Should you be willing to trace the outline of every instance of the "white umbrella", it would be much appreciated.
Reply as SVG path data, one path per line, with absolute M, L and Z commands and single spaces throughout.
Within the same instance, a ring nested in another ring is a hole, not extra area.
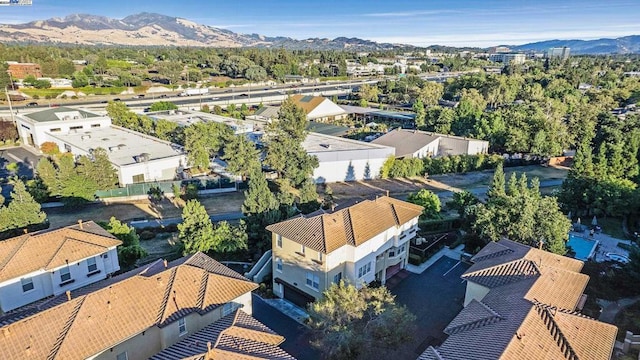
M 591 223 L 592 226 L 596 226 L 598 225 L 596 216 L 594 214 L 594 216 Z
M 581 221 L 579 217 L 578 216 L 577 223 L 580 224 L 581 224 Z
M 572 213 L 570 210 L 567 215 L 567 216 L 571 221 L 572 217 Z

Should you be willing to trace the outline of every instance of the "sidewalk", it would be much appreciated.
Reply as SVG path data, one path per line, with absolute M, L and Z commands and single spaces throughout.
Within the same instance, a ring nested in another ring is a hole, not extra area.
M 306 326 L 306 321 L 309 317 L 308 313 L 304 310 L 296 306 L 288 301 L 284 299 L 266 299 L 262 298 L 263 301 L 299 323 Z
M 451 249 L 446 246 L 441 250 L 430 258 L 425 262 L 418 266 L 411 264 L 406 264 L 406 270 L 416 274 L 420 274 L 437 261 L 442 257 L 446 256 L 453 259 L 460 259 L 461 255 L 463 254 L 464 244 L 461 244 L 454 249 Z

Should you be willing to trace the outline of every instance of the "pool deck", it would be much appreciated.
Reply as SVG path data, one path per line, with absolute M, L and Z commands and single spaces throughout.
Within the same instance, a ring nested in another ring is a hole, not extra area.
M 627 257 L 629 256 L 628 251 L 617 246 L 619 242 L 630 244 L 632 242 L 629 240 L 624 240 L 612 237 L 604 233 L 596 233 L 591 237 L 588 232 L 570 232 L 575 236 L 580 237 L 591 240 L 598 241 L 599 245 L 596 250 L 593 259 L 597 262 L 602 262 L 612 260 L 606 257 L 606 253 L 613 253 L 623 255 Z

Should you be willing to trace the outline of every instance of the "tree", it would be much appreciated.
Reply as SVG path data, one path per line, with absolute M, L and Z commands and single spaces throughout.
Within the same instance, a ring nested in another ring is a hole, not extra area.
M 221 150 L 224 143 L 232 134 L 232 130 L 225 124 L 213 122 L 200 122 L 188 126 L 185 130 L 185 149 L 188 155 L 189 165 L 203 169 L 208 169 L 210 164 L 211 158 L 217 154 Z
M 437 105 L 439 100 L 442 98 L 444 91 L 444 86 L 439 83 L 431 81 L 425 81 L 419 93 L 419 99 L 424 105 L 428 106 L 432 106 Z
M 372 288 L 365 286 L 358 290 L 355 286 L 341 281 L 340 284 L 332 284 L 323 294 L 323 298 L 309 305 L 310 325 L 315 334 L 312 344 L 323 351 L 327 358 L 336 359 L 383 358 L 386 352 L 396 348 L 411 338 L 414 316 L 403 306 L 395 304 L 395 298 L 386 287 Z
M 114 217 L 111 217 L 108 223 L 100 222 L 99 225 L 124 243 L 118 247 L 118 256 L 120 264 L 125 268 L 128 268 L 134 266 L 137 260 L 148 255 L 145 249 L 140 246 L 140 240 L 134 228 L 122 222 Z
M 20 180 L 15 180 L 13 190 L 10 195 L 11 200 L 8 206 L 4 206 L 0 207 L 0 219 L 4 220 L 0 226 L 0 231 L 23 228 L 30 225 L 39 224 L 45 221 L 47 215 L 41 209 L 40 204 L 36 202 L 26 188 L 25 184 Z
M 189 200 L 186 204 L 183 210 L 182 215 L 183 222 L 178 224 L 179 236 L 184 248 L 183 255 L 192 254 L 201 251 L 205 252 L 214 248 L 215 243 L 214 230 L 211 220 L 204 206 L 200 204 L 197 200 Z
M 423 216 L 427 219 L 437 219 L 441 218 L 440 213 L 441 208 L 441 204 L 438 196 L 434 193 L 426 189 L 421 189 L 416 193 L 412 193 L 408 195 L 407 200 L 408 202 L 419 205 L 424 207 Z
M 222 158 L 227 162 L 227 171 L 238 176 L 242 176 L 243 180 L 256 168 L 260 169 L 261 167 L 259 156 L 259 151 L 256 149 L 255 144 L 243 135 L 234 135 L 224 144 L 224 154 Z
M 250 65 L 246 70 L 244 74 L 244 77 L 248 80 L 252 82 L 259 81 L 257 82 L 263 81 L 267 78 L 267 74 L 265 70 L 262 66 L 256 65 Z
M 247 231 L 251 240 L 255 242 L 251 248 L 265 249 L 270 242 L 270 235 L 265 229 L 266 226 L 277 222 L 281 220 L 282 216 L 279 209 L 280 203 L 269 187 L 266 179 L 260 168 L 255 168 L 250 172 L 249 179 L 248 190 L 244 192 L 245 200 L 242 206 L 242 211 L 246 217 L 245 219 Z
M 215 225 L 213 236 L 213 247 L 210 249 L 218 253 L 229 253 L 247 249 L 247 234 L 245 230 L 246 226 L 243 223 L 238 226 L 233 226 L 224 220 Z
M 152 112 L 158 111 L 177 110 L 178 106 L 171 102 L 167 101 L 157 101 L 159 102 L 155 102 L 149 107 L 149 111 Z
M 415 101 L 412 107 L 413 111 L 416 113 L 415 117 L 415 121 L 416 127 L 421 128 L 425 125 L 425 121 L 426 115 L 425 107 L 420 99 L 419 99 Z
M 451 201 L 447 203 L 447 206 L 457 211 L 461 218 L 465 217 L 465 210 L 470 206 L 474 205 L 478 203 L 477 197 L 470 192 L 465 190 L 466 191 L 454 192 L 453 197 Z
M 48 158 L 43 157 L 39 161 L 36 167 L 36 174 L 38 178 L 42 180 L 43 183 L 47 188 L 51 195 L 58 195 L 60 191 L 60 187 L 57 179 L 57 175 L 56 170 L 52 162 Z

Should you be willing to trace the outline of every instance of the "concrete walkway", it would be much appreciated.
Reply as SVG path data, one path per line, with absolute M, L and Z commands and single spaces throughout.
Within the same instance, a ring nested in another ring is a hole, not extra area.
M 616 316 L 619 312 L 625 308 L 634 304 L 640 300 L 640 295 L 635 297 L 627 298 L 620 299 L 616 301 L 610 301 L 601 299 L 597 299 L 597 302 L 603 309 L 598 319 L 600 321 L 612 324 Z
M 464 244 L 460 244 L 460 245 L 453 249 L 446 246 L 441 250 L 435 254 L 425 262 L 418 266 L 411 264 L 407 264 L 406 269 L 408 271 L 417 274 L 422 274 L 425 270 L 438 261 L 441 257 L 446 256 L 450 258 L 459 260 L 461 256 L 464 252 Z
M 275 308 L 284 314 L 301 324 L 306 326 L 306 321 L 309 317 L 309 314 L 304 310 L 284 299 L 261 299 L 266 303 Z

